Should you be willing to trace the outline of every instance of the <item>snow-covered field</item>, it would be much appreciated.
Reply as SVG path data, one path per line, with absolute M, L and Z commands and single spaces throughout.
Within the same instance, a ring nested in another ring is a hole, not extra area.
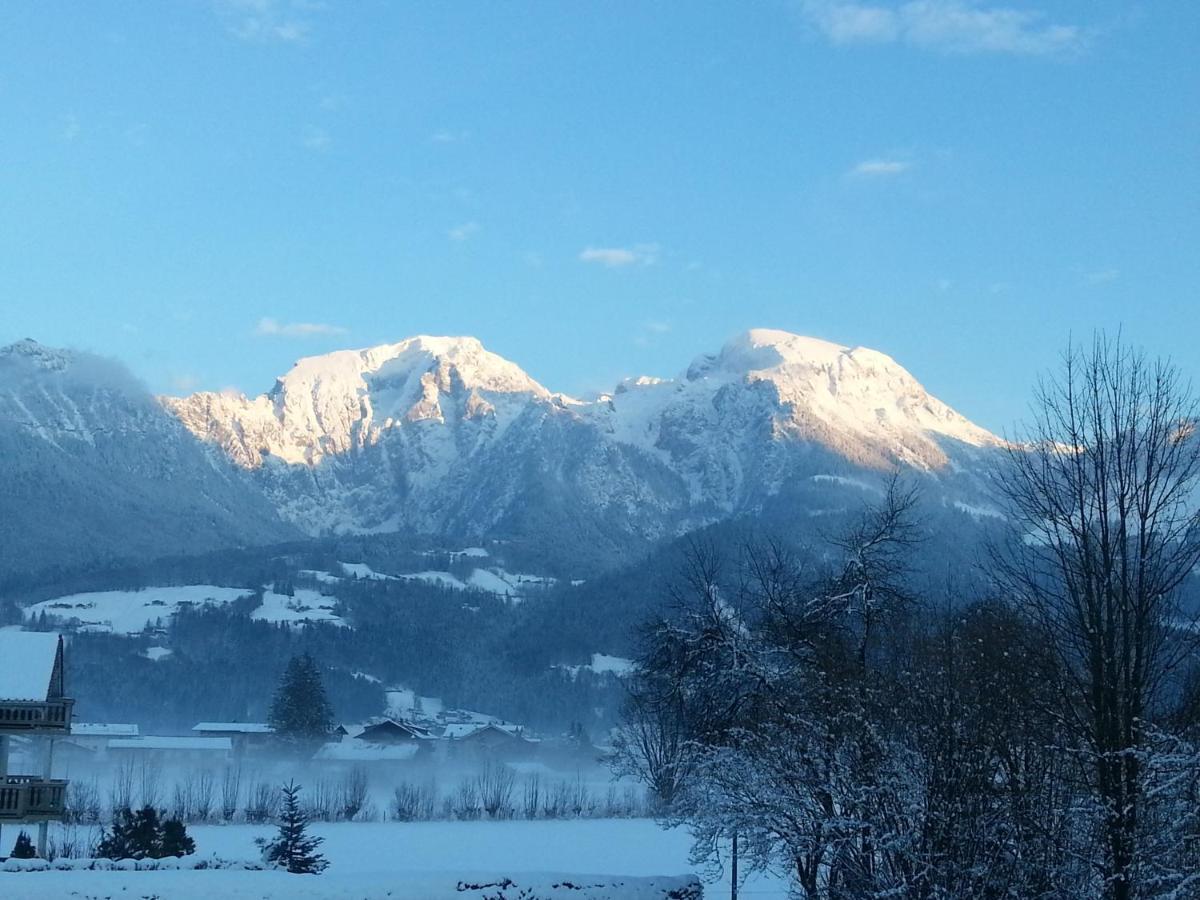
M 296 876 L 283 873 L 237 871 L 0 873 L 0 897 L 18 899 L 131 897 L 280 900 L 291 898 L 430 900 L 465 896 L 454 889 L 459 878 L 508 879 L 538 884 L 554 880 L 545 876 L 679 876 L 699 871 L 688 860 L 690 837 L 683 830 L 663 830 L 650 820 L 575 820 L 526 822 L 344 823 L 312 826 L 323 837 L 330 868 L 321 876 Z M 273 833 L 267 826 L 195 826 L 197 855 L 237 859 L 255 859 L 254 838 Z M 778 877 L 766 875 L 754 877 L 743 886 L 743 895 L 758 900 L 784 900 L 787 896 L 786 883 Z M 729 894 L 728 875 L 706 881 L 705 897 L 720 898 Z
M 119 634 L 136 634 L 160 619 L 165 623 L 183 606 L 202 605 L 224 605 L 253 593 L 253 589 L 200 585 L 153 587 L 131 591 L 107 591 L 76 594 L 39 602 L 28 607 L 24 613 L 28 619 L 43 613 L 65 620 L 77 619 L 85 629 L 109 631 Z M 346 624 L 332 612 L 337 599 L 312 590 L 296 589 L 293 596 L 266 591 L 261 606 L 252 614 L 253 618 L 276 622 L 322 621 L 337 624 Z

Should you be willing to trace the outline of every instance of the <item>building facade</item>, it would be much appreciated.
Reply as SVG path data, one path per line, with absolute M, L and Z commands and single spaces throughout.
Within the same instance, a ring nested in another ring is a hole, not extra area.
M 51 777 L 55 740 L 70 735 L 73 701 L 65 695 L 62 637 L 58 634 L 18 631 L 0 631 L 0 850 L 11 845 L 10 835 L 3 833 L 11 827 L 37 824 L 39 854 L 45 855 L 48 822 L 63 819 L 68 781 Z M 41 773 L 9 771 L 13 738 L 26 740 L 41 758 Z

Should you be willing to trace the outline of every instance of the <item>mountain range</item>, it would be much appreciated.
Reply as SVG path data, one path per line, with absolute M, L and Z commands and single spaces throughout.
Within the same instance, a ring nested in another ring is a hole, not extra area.
M 5 499 L 0 570 L 64 567 L 327 535 L 401 531 L 468 539 L 500 539 L 573 549 L 597 562 L 611 562 L 651 542 L 738 517 L 817 517 L 862 503 L 894 468 L 913 474 L 929 502 L 972 519 L 995 516 L 988 485 L 1002 441 L 929 394 L 909 372 L 885 353 L 757 328 L 734 337 L 715 353 L 701 355 L 677 379 L 627 379 L 608 394 L 582 401 L 550 390 L 473 338 L 421 336 L 360 350 L 347 350 L 301 359 L 261 396 L 205 392 L 183 397 L 154 397 L 118 364 L 89 354 L 47 348 L 28 340 L 0 349 L 0 493 Z

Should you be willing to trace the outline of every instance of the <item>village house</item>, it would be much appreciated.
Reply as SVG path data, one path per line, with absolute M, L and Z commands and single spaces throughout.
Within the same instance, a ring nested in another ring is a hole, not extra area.
M 443 737 L 448 745 L 450 755 L 459 758 L 477 758 L 510 761 L 527 760 L 536 754 L 541 741 L 525 736 L 522 726 L 502 724 L 494 722 L 476 723 L 453 723 L 446 726 Z
M 63 819 L 67 781 L 51 777 L 55 739 L 70 735 L 73 700 L 65 697 L 62 637 L 58 634 L 7 630 L 0 632 L 0 830 L 6 825 L 38 824 L 39 852 L 45 854 L 48 822 Z M 41 743 L 42 773 L 9 773 L 11 739 L 14 735 Z
M 119 738 L 109 740 L 107 750 L 110 757 L 118 761 L 132 760 L 177 765 L 190 764 L 203 766 L 219 764 L 231 761 L 234 755 L 233 743 L 229 737 L 162 736 L 148 735 L 134 738 Z
M 274 740 L 274 729 L 267 723 L 237 722 L 199 722 L 191 729 L 194 736 L 208 738 L 226 738 L 231 742 L 234 754 L 240 755 L 249 750 L 258 750 L 270 746 Z
M 71 728 L 70 736 L 65 740 L 63 750 L 74 747 L 90 752 L 94 757 L 99 758 L 105 756 L 110 740 L 136 738 L 141 733 L 137 724 L 113 723 L 74 723 Z

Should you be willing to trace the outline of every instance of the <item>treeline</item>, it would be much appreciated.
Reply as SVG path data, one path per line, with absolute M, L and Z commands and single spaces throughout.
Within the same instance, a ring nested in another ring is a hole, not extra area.
M 573 722 L 581 719 L 594 735 L 614 725 L 624 691 L 615 676 L 582 671 L 573 676 L 552 666 L 564 661 L 583 662 L 546 645 L 545 635 L 525 629 L 522 609 L 485 592 L 457 592 L 418 582 L 358 580 L 338 585 L 339 612 L 353 628 L 319 624 L 298 628 L 252 619 L 254 601 L 180 609 L 161 635 L 132 637 L 82 632 L 73 637 L 67 660 L 69 685 L 82 721 L 136 721 L 148 729 L 183 730 L 200 720 L 264 721 L 274 687 L 290 658 L 307 652 L 318 661 L 338 721 L 360 721 L 385 709 L 384 685 L 406 685 L 426 696 L 440 696 L 447 706 L 478 710 L 555 734 Z M 172 653 L 155 661 L 143 655 L 151 644 L 166 645 Z M 293 586 L 311 586 L 303 578 L 293 575 Z M 34 621 L 33 627 L 51 628 L 54 623 Z

